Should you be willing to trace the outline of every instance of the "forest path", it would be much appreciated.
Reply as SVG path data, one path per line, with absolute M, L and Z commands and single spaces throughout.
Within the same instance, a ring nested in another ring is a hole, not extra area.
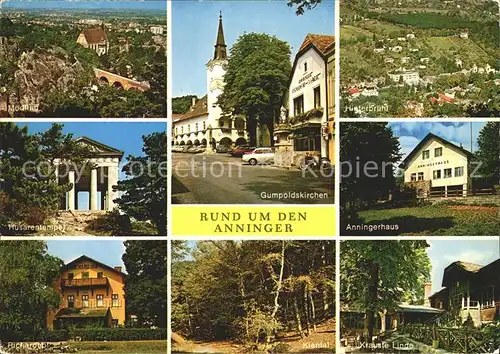
M 297 332 L 289 332 L 282 338 L 276 339 L 279 341 L 288 344 L 290 352 L 295 353 L 331 353 L 333 348 L 335 350 L 335 333 L 336 325 L 334 319 L 332 319 L 317 325 L 316 332 L 311 332 L 309 336 L 302 338 L 300 336 Z
M 173 345 L 172 353 L 215 353 L 234 354 L 238 354 L 242 353 L 242 349 L 240 346 L 236 345 L 229 341 L 200 341 L 194 342 L 186 341 L 188 342 Z

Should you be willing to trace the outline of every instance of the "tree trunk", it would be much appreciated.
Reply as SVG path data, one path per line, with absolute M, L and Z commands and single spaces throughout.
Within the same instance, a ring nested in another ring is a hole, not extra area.
M 367 295 L 366 304 L 366 313 L 365 323 L 364 334 L 368 343 L 372 343 L 372 339 L 374 330 L 375 317 L 374 319 L 376 304 L 377 304 L 378 294 L 379 269 L 379 265 L 372 263 L 370 269 L 370 278 Z
M 276 315 L 279 308 L 279 298 L 281 290 L 285 264 L 285 255 L 286 245 L 284 239 L 282 242 L 281 258 L 280 273 L 276 286 L 276 291 L 274 299 L 274 306 L 273 311 L 271 315 L 274 321 L 276 321 Z M 271 339 L 271 335 L 269 332 L 267 335 L 267 342 L 270 343 Z
M 312 292 L 309 292 L 310 305 L 311 317 L 313 328 L 313 330 L 315 333 L 317 329 L 316 322 L 315 306 Z
M 299 309 L 297 299 L 295 295 L 293 298 L 293 302 L 296 320 L 297 328 L 297 330 L 302 339 L 303 338 L 305 337 L 303 332 L 302 329 L 301 319 Z
M 304 283 L 303 296 L 304 320 L 305 318 L 306 331 L 308 337 L 310 334 L 310 322 L 309 318 L 308 293 L 307 285 L 308 284 Z

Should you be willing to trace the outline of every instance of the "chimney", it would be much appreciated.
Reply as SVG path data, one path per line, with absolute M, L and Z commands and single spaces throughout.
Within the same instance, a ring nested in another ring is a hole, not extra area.
M 432 283 L 428 282 L 427 281 L 424 285 L 424 298 L 425 296 L 424 302 L 424 306 L 426 306 L 430 307 L 430 300 L 429 298 L 432 294 Z
M 114 269 L 119 272 L 122 272 L 122 267 L 120 266 L 115 266 Z
M 196 103 L 196 97 L 192 97 L 192 102 L 191 107 L 193 107 Z

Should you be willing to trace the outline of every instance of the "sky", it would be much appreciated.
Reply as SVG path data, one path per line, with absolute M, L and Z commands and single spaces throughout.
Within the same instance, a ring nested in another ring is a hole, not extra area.
M 206 64 L 213 56 L 218 27 L 219 11 L 222 11 L 225 39 L 229 50 L 239 36 L 245 33 L 256 32 L 271 34 L 287 42 L 291 45 L 293 59 L 301 44 L 308 33 L 312 33 L 334 35 L 334 0 L 325 0 L 317 7 L 301 16 L 296 16 L 294 8 L 288 7 L 285 0 L 273 1 L 243 1 L 172 1 L 172 39 L 173 97 L 195 94 L 200 97 L 206 94 Z
M 145 1 L 131 0 L 121 1 L 98 0 L 2 0 L 4 9 L 60 9 L 91 10 L 122 10 L 124 9 L 138 11 L 166 11 L 166 2 L 159 0 Z
M 125 248 L 122 241 L 111 240 L 101 240 L 97 241 L 83 240 L 51 240 L 47 241 L 48 249 L 48 253 L 61 259 L 66 263 L 67 263 L 83 255 L 85 255 L 98 261 L 112 267 L 117 266 L 121 266 L 124 271 L 125 267 L 121 258 L 125 250 Z
M 427 253 L 430 259 L 432 266 L 431 274 L 432 278 L 432 294 L 442 289 L 442 279 L 445 267 L 456 261 L 460 261 L 478 264 L 484 266 L 500 258 L 500 238 L 496 240 L 439 240 L 427 241 L 432 246 L 427 249 Z
M 402 160 L 407 156 L 428 133 L 432 133 L 441 137 L 459 146 L 462 144 L 465 149 L 471 151 L 471 141 L 470 137 L 471 131 L 471 124 L 468 122 L 450 122 L 446 123 L 442 122 L 406 122 L 392 122 L 388 124 L 392 129 L 395 136 L 399 137 L 399 141 L 401 146 L 401 151 L 404 155 Z M 487 122 L 474 122 L 472 125 L 472 152 L 476 152 L 478 148 L 477 143 L 477 139 L 479 132 Z
M 59 123 L 64 125 L 63 130 L 64 134 L 73 133 L 74 138 L 85 136 L 116 149 L 124 151 L 124 155 L 120 163 L 119 170 L 119 180 L 125 179 L 125 176 L 121 170 L 125 163 L 128 155 L 140 156 L 144 155 L 142 151 L 143 142 L 141 136 L 150 134 L 154 132 L 166 131 L 167 127 L 166 123 L 150 122 L 72 122 L 66 123 Z M 46 122 L 38 122 L 34 123 L 18 123 L 19 126 L 28 126 L 28 133 L 32 134 L 45 131 L 51 127 L 52 123 Z M 79 209 L 88 209 L 89 203 L 89 192 L 80 192 L 78 195 L 78 201 Z M 101 209 L 101 203 L 100 192 L 98 192 L 97 205 Z

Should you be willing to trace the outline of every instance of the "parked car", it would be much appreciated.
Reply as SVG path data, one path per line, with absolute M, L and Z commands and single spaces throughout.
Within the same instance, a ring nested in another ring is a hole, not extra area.
M 257 148 L 255 147 L 251 147 L 248 145 L 242 145 L 238 146 L 231 151 L 230 152 L 231 156 L 236 157 L 240 157 L 247 153 L 249 153 L 255 150 Z
M 221 144 L 216 147 L 216 152 L 219 153 L 228 153 L 229 149 L 229 146 Z
M 274 150 L 271 148 L 256 148 L 251 152 L 243 155 L 242 158 L 242 162 L 247 162 L 251 165 L 253 166 L 259 164 L 266 164 L 273 163 L 274 161 Z

